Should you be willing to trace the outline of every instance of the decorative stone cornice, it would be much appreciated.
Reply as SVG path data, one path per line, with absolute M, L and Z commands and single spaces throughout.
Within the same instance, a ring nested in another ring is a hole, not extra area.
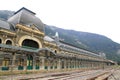
M 0 29 L 0 33 L 4 33 L 8 34 L 12 36 L 15 36 L 16 34 L 16 33 L 9 30 L 4 29 Z
M 45 41 L 44 40 L 44 44 L 47 46 L 52 46 L 56 47 L 58 46 L 54 43 L 52 43 Z
M 16 27 L 20 29 L 25 31 L 30 32 L 44 36 L 44 33 L 39 31 L 40 30 L 35 30 L 29 27 L 19 24 L 17 24 Z

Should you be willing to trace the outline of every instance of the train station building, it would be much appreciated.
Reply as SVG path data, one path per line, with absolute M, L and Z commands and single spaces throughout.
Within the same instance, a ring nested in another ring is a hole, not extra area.
M 77 47 L 65 42 L 60 40 L 57 32 L 53 39 L 53 36 L 52 38 L 46 35 L 45 34 L 45 25 L 39 18 L 35 16 L 37 14 L 33 12 L 23 7 L 23 8 L 14 13 L 15 14 L 6 21 L 0 20 L 0 72 L 15 71 L 39 71 L 49 71 L 66 70 L 85 69 L 94 69 L 101 68 L 105 67 L 110 66 L 113 64 L 110 60 L 104 58 L 100 55 L 96 53 L 83 49 Z

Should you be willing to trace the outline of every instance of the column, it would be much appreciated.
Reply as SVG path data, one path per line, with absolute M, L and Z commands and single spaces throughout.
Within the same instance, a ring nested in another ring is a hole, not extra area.
M 59 58 L 57 64 L 57 69 L 61 69 L 61 60 Z
M 34 56 L 33 59 L 33 70 L 36 70 L 36 61 Z
M 67 65 L 67 63 L 66 65 L 67 61 L 68 60 L 64 59 L 64 69 L 68 68 L 66 67 Z
M 17 53 L 12 53 L 13 58 L 12 59 L 11 70 L 12 73 L 15 66 L 16 54 Z
M 42 63 L 41 66 L 41 70 L 44 70 L 45 66 L 45 57 L 40 57 Z

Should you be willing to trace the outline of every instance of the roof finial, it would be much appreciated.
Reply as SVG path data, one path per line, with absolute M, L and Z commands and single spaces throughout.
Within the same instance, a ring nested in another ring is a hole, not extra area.
M 59 35 L 57 31 L 55 34 L 55 37 L 59 37 Z
M 59 41 L 59 35 L 57 31 L 55 34 L 54 40 L 55 38 L 56 43 L 60 42 Z

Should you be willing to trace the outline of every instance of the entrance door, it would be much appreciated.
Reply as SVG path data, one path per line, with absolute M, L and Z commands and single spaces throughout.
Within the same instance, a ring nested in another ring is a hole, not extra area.
M 23 70 L 24 68 L 24 59 L 20 58 L 18 64 L 18 70 Z
M 62 68 L 63 70 L 64 68 L 64 61 L 61 62 Z
M 40 63 L 39 65 L 40 61 L 41 60 L 36 60 L 36 69 L 39 69 Z
M 33 57 L 30 55 L 28 55 L 27 58 L 27 68 L 28 70 L 32 70 L 33 68 Z

